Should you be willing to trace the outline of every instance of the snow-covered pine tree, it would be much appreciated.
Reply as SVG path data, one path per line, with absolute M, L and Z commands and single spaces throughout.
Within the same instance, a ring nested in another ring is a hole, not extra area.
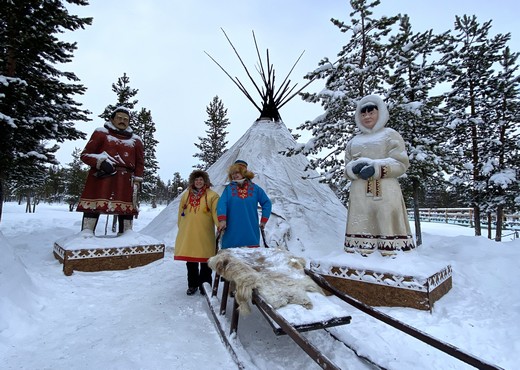
M 406 181 L 401 181 L 408 186 L 403 186 L 404 192 L 412 194 L 415 219 L 416 241 L 418 246 L 422 244 L 422 238 L 419 213 L 419 199 L 425 183 L 430 182 L 443 183 L 443 173 L 448 167 L 449 159 L 441 144 L 447 140 L 448 130 L 442 128 L 442 116 L 439 112 L 439 107 L 443 100 L 442 96 L 434 96 L 432 90 L 444 81 L 433 55 L 443 44 L 447 34 L 439 35 L 434 35 L 432 30 L 420 33 L 413 33 L 408 15 L 403 15 L 400 20 L 399 32 L 394 36 L 389 37 L 392 50 L 389 54 L 392 70 L 388 80 L 389 84 L 387 95 L 389 108 L 391 112 L 388 126 L 396 130 L 402 135 L 407 147 L 407 152 L 410 159 L 410 167 L 406 174 Z
M 157 180 L 155 188 L 155 197 L 157 204 L 165 204 L 163 203 L 169 204 L 170 197 L 168 185 L 161 179 L 160 175 L 157 175 Z
M 205 138 L 199 136 L 198 138 L 201 142 L 193 144 L 201 151 L 192 156 L 203 162 L 193 167 L 205 170 L 211 166 L 214 163 L 225 153 L 228 142 L 226 138 L 227 133 L 226 128 L 230 123 L 227 117 L 227 111 L 221 99 L 217 96 L 215 96 L 206 108 L 208 119 L 204 122 L 209 128 L 205 131 L 207 135 Z
M 184 189 L 188 186 L 188 182 L 182 178 L 179 172 L 175 172 L 172 180 L 168 182 L 168 187 L 170 190 L 172 200 L 173 199 L 174 199 L 182 193 Z
M 487 147 L 483 151 L 483 160 L 485 164 L 482 170 L 487 183 L 487 187 L 483 197 L 484 201 L 483 210 L 490 215 L 494 214 L 496 222 L 495 241 L 501 241 L 504 215 L 506 209 L 508 213 L 518 212 L 520 208 L 520 158 L 519 154 L 520 150 L 520 102 L 520 77 L 518 73 L 519 67 L 517 63 L 519 53 L 513 53 L 506 46 L 501 53 L 496 77 L 491 80 L 491 88 L 489 89 L 488 108 L 484 114 L 484 121 L 489 123 L 489 131 L 485 141 Z M 492 237 L 488 231 L 488 238 Z
M 76 147 L 72 153 L 72 161 L 67 164 L 68 168 L 65 168 L 65 200 L 69 206 L 69 211 L 73 211 L 75 207 L 78 203 L 85 184 L 88 172 L 87 168 L 81 160 L 80 156 L 82 149 Z
M 453 131 L 452 138 L 449 142 L 452 163 L 456 166 L 456 170 L 449 180 L 461 189 L 460 195 L 468 194 L 467 202 L 473 208 L 475 235 L 481 236 L 481 209 L 485 204 L 485 194 L 487 190 L 487 178 L 484 172 L 484 168 L 488 162 L 488 156 L 489 145 L 493 140 L 499 138 L 490 136 L 492 132 L 496 131 L 496 123 L 489 119 L 489 101 L 496 76 L 494 68 L 501 58 L 501 54 L 510 36 L 500 34 L 490 38 L 491 20 L 479 25 L 476 16 L 456 16 L 453 34 L 443 50 L 444 54 L 441 63 L 445 63 L 447 76 L 451 82 L 451 90 L 446 95 L 447 114 L 446 121 L 448 125 Z
M 49 177 L 49 169 L 44 163 L 33 161 L 31 157 L 16 160 L 16 163 L 20 165 L 14 166 L 11 170 L 10 175 L 7 183 L 10 193 L 15 194 L 20 203 L 24 198 L 26 202 L 26 213 L 34 213 L 36 204 L 39 202 L 41 196 L 44 192 L 45 185 Z
M 347 43 L 338 54 L 338 60 L 332 63 L 327 57 L 320 61 L 318 69 L 306 75 L 307 79 L 326 79 L 326 84 L 324 89 L 318 93 L 309 93 L 303 94 L 303 100 L 314 103 L 320 102 L 326 113 L 311 121 L 307 121 L 299 126 L 298 129 L 311 131 L 312 137 L 307 144 L 288 152 L 289 155 L 296 153 L 311 154 L 316 156 L 309 160 L 313 169 L 320 169 L 325 180 L 334 184 L 340 191 L 344 188 L 343 169 L 343 149 L 354 133 L 355 127 L 353 116 L 357 100 L 370 93 L 383 94 L 386 88 L 385 83 L 388 79 L 388 51 L 387 40 L 393 25 L 398 21 L 398 16 L 388 17 L 384 16 L 378 19 L 372 17 L 372 9 L 380 4 L 379 0 L 374 1 L 362 0 L 351 0 L 350 4 L 353 10 L 350 14 L 351 19 L 349 24 L 332 18 L 333 24 L 339 28 L 340 32 L 351 35 Z M 337 195 L 345 202 L 347 194 L 343 193 Z
M 131 125 L 134 121 L 136 113 L 134 110 L 138 102 L 138 99 L 133 99 L 137 94 L 139 90 L 130 87 L 130 78 L 124 72 L 123 76 L 118 78 L 116 83 L 112 83 L 112 91 L 117 95 L 117 102 L 113 105 L 111 104 L 106 107 L 103 113 L 98 116 L 104 119 L 109 120 L 111 114 L 115 108 L 120 107 L 124 107 L 128 108 L 131 112 Z
M 159 168 L 155 153 L 158 142 L 155 138 L 154 135 L 156 131 L 155 124 L 152 117 L 151 111 L 143 108 L 134 116 L 133 129 L 135 133 L 141 137 L 143 143 L 144 153 L 144 171 L 141 192 L 142 201 L 151 201 L 155 205 L 155 191 L 157 183 L 157 172 Z
M 39 167 L 42 163 L 57 163 L 54 153 L 60 148 L 56 145 L 49 147 L 48 143 L 52 141 L 60 142 L 85 138 L 85 134 L 74 127 L 76 121 L 88 121 L 88 111 L 80 109 L 81 104 L 74 100 L 74 96 L 84 94 L 86 88 L 78 83 L 79 79 L 74 73 L 58 69 L 59 65 L 71 61 L 76 44 L 59 40 L 56 35 L 65 31 L 73 31 L 91 24 L 93 18 L 81 18 L 69 13 L 62 1 L 2 1 L 0 7 L 0 98 L 0 199 L 3 199 L 4 184 L 10 179 L 15 167 L 21 172 L 31 176 L 31 168 Z M 82 6 L 89 5 L 86 0 L 71 0 L 67 2 Z M 2 202 L 0 202 L 0 219 L 2 208 Z M 27 170 L 20 168 L 27 165 Z
M 65 177 L 64 175 L 65 171 L 63 167 L 56 165 L 47 166 L 47 174 L 45 183 L 40 194 L 38 194 L 38 198 L 43 201 L 51 203 L 56 202 L 61 202 L 64 196 L 65 192 Z

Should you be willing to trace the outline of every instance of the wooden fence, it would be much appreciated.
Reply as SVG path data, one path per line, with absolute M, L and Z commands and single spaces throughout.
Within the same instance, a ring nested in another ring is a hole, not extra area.
M 440 222 L 454 224 L 474 228 L 474 221 L 473 208 L 419 208 L 420 220 L 430 222 Z M 519 238 L 520 226 L 520 214 L 505 214 L 503 221 L 503 230 L 511 230 Z M 488 214 L 482 212 L 481 217 L 481 223 L 483 227 L 487 227 L 488 223 Z M 414 213 L 412 208 L 407 209 L 410 221 L 414 219 Z M 496 227 L 496 215 L 492 215 L 491 225 L 493 229 Z

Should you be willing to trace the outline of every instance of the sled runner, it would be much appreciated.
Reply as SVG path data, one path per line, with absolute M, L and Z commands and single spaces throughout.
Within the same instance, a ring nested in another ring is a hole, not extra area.
M 261 292 L 267 290 L 261 285 L 267 281 L 281 286 L 274 287 L 277 294 L 286 289 L 291 289 L 292 283 L 286 278 L 277 280 L 280 269 L 278 265 L 274 276 L 270 270 L 264 271 L 253 264 L 249 265 L 254 257 L 265 265 L 275 260 L 278 264 L 281 260 L 279 254 L 288 252 L 279 250 L 259 248 L 252 249 L 244 248 L 236 248 L 232 251 L 220 252 L 220 256 L 232 254 L 218 261 L 222 263 L 217 267 L 213 261 L 208 262 L 216 273 L 212 287 L 207 282 L 204 286 L 207 301 L 218 329 L 224 342 L 230 351 L 232 357 L 238 359 L 235 349 L 240 348 L 237 343 L 233 346 L 231 342 L 236 340 L 240 314 L 249 311 L 244 309 L 244 302 L 240 300 L 241 281 L 239 277 L 232 281 L 223 278 L 219 273 L 230 273 L 223 268 L 236 267 L 237 261 L 231 257 L 236 257 L 241 271 L 243 267 L 242 263 L 251 266 L 255 266 L 256 270 L 245 270 L 249 279 L 252 275 L 256 277 L 255 284 L 247 285 L 251 290 L 250 302 L 256 307 L 271 327 L 275 335 L 287 335 L 297 344 L 320 366 L 327 369 L 340 369 L 332 362 L 305 337 L 300 333 L 342 325 L 349 324 L 352 317 L 346 314 L 345 307 L 339 304 L 331 296 L 327 296 L 316 290 L 310 292 L 307 286 L 306 299 L 301 300 L 297 297 L 295 302 L 290 302 L 279 307 L 280 302 L 276 301 L 272 304 Z M 226 317 L 229 301 L 233 306 L 230 321 Z M 298 267 L 304 278 L 308 279 L 303 269 Z M 239 368 L 243 368 L 243 364 L 237 361 Z M 295 262 L 289 257 L 290 264 Z M 267 275 L 265 279 L 262 275 Z
M 287 309 L 281 308 L 275 309 L 254 289 L 252 297 L 252 302 L 267 320 L 275 335 L 283 335 L 287 334 L 288 325 L 299 332 L 303 332 L 321 329 L 347 324 L 351 322 L 351 316 L 347 315 L 337 316 L 338 310 L 344 310 L 344 308 L 332 302 L 329 297 L 321 297 L 316 293 L 310 293 L 314 306 L 326 305 L 330 310 L 320 310 L 319 314 L 305 308 L 294 305 Z M 239 315 L 238 304 L 235 297 L 230 295 L 230 282 L 222 279 L 223 286 L 220 297 L 218 297 L 219 282 L 222 278 L 216 274 L 213 286 L 209 288 L 209 283 L 206 288 L 210 297 L 216 297 L 218 301 L 218 306 L 216 311 L 222 316 L 226 314 L 229 300 L 231 297 L 233 304 L 233 309 L 230 330 L 230 335 L 237 331 Z

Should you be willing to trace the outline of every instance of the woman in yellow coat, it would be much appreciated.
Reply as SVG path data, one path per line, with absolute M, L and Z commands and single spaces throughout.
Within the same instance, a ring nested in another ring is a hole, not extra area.
M 194 170 L 189 177 L 189 188 L 182 194 L 178 212 L 178 232 L 175 244 L 174 260 L 186 261 L 188 285 L 187 295 L 194 295 L 198 288 L 203 295 L 202 283 L 207 282 L 211 285 L 212 277 L 212 271 L 207 264 L 207 260 L 215 254 L 215 245 L 216 241 L 215 232 L 218 221 L 216 211 L 219 195 L 209 188 L 212 186 L 208 174 L 201 170 Z

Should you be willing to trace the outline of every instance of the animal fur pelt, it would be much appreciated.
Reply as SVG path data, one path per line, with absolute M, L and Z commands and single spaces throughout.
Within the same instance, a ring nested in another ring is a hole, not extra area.
M 218 274 L 236 286 L 235 296 L 241 314 L 246 314 L 250 312 L 250 305 L 253 289 L 257 289 L 259 294 L 274 308 L 278 308 L 290 303 L 302 305 L 308 309 L 312 309 L 312 302 L 305 292 L 317 292 L 324 294 L 320 287 L 309 277 L 304 273 L 305 262 L 303 258 L 294 256 L 284 250 L 257 248 L 232 248 L 222 250 L 215 256 L 208 259 L 208 265 Z

